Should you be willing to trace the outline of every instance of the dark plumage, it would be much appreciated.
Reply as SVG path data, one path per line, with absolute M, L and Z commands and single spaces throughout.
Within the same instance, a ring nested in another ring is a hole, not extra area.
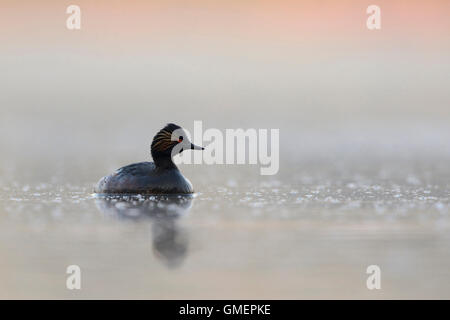
M 155 135 L 151 145 L 151 152 L 154 162 L 142 162 L 128 165 L 117 170 L 112 174 L 101 179 L 98 183 L 95 189 L 95 193 L 114 193 L 131 194 L 135 193 L 142 194 L 189 194 L 194 192 L 192 185 L 181 173 L 172 160 L 172 156 L 185 150 L 191 149 L 202 150 L 204 148 L 193 145 L 182 128 L 174 124 L 168 124 Z

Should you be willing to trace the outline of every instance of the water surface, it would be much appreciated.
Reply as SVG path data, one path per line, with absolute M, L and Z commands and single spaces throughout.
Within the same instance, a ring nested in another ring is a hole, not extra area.
M 363 157 L 356 161 L 347 160 L 330 162 L 299 160 L 283 164 L 291 170 L 272 177 L 259 177 L 257 168 L 250 166 L 183 166 L 182 170 L 192 181 L 197 191 L 195 198 L 126 197 L 122 198 L 106 198 L 93 196 L 93 182 L 68 183 L 80 179 L 75 172 L 69 173 L 63 169 L 46 182 L 4 182 L 0 189 L 0 253 L 1 257 L 0 294 L 2 298 L 320 298 L 450 298 L 450 198 L 447 164 L 438 158 L 413 162 L 392 158 L 386 163 Z M 82 289 L 70 291 L 65 286 L 67 265 L 78 264 L 82 270 Z M 380 266 L 382 273 L 382 290 L 369 291 L 366 287 L 366 267 L 373 264 Z M 89 168 L 90 175 L 95 176 L 97 168 Z

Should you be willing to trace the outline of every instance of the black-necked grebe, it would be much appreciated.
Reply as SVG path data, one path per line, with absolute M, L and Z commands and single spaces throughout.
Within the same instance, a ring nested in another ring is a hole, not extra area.
M 150 194 L 190 194 L 194 192 L 192 185 L 180 172 L 172 160 L 172 156 L 188 149 L 199 150 L 204 150 L 204 148 L 195 145 L 190 142 L 184 130 L 177 125 L 170 123 L 158 132 L 153 139 L 151 146 L 151 153 L 154 162 L 144 162 L 132 164 L 121 168 L 117 170 L 112 174 L 101 179 L 98 183 L 95 189 L 95 193 Z

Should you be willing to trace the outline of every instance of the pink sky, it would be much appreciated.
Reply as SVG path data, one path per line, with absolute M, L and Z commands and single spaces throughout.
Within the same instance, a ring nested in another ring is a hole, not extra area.
M 160 39 L 177 39 L 202 38 L 206 41 L 236 41 L 275 44 L 279 43 L 344 41 L 356 46 L 364 44 L 364 39 L 368 37 L 380 37 L 394 41 L 398 40 L 410 40 L 421 44 L 438 48 L 443 45 L 448 46 L 450 38 L 450 1 L 389 0 L 367 1 L 356 0 L 338 1 L 264 1 L 258 0 L 228 1 L 141 1 L 137 0 L 117 1 L 106 0 L 34 1 L 1 0 L 0 35 L 3 39 L 3 45 L 10 45 L 39 43 L 45 45 L 63 43 L 73 37 L 65 27 L 66 14 L 64 9 L 71 4 L 78 4 L 82 10 L 82 30 L 74 37 L 80 37 L 84 43 L 117 46 L 117 43 L 131 47 Z M 365 24 L 367 15 L 365 11 L 369 4 L 380 5 L 382 12 L 382 30 L 374 32 L 366 29 Z

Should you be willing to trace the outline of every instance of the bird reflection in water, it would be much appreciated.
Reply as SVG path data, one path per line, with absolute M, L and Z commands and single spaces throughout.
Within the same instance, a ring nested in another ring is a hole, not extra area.
M 188 214 L 193 204 L 193 196 L 134 196 L 113 195 L 109 196 L 96 196 L 96 202 L 97 206 L 100 211 L 105 214 L 121 220 L 147 220 L 151 222 L 151 228 L 152 248 L 154 255 L 168 267 L 173 268 L 179 267 L 186 257 L 188 252 L 188 236 L 187 232 L 179 227 L 177 220 L 182 216 Z

